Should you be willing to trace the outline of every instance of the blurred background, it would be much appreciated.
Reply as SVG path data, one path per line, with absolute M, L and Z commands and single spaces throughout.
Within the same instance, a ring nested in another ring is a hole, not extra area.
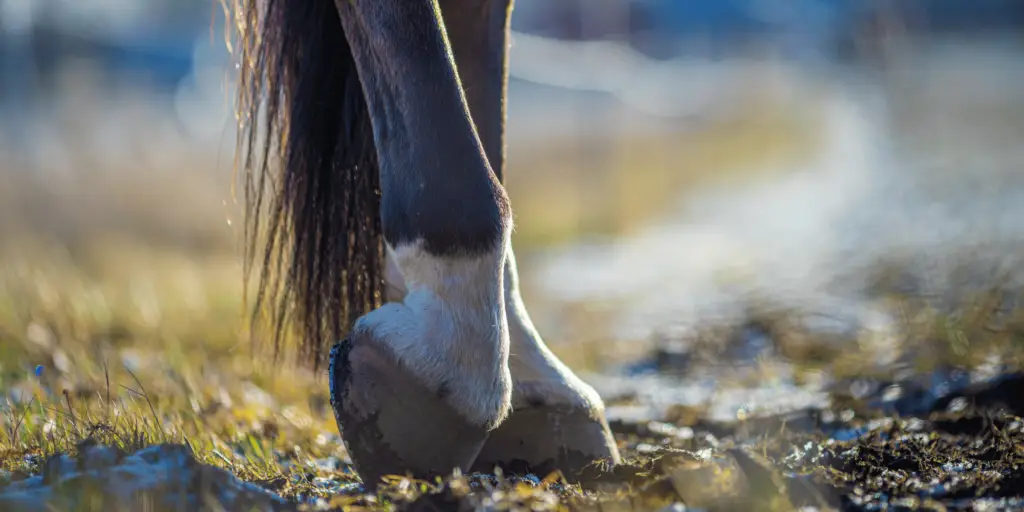
M 709 324 L 739 323 L 757 305 L 806 311 L 808 324 L 831 333 L 866 328 L 881 334 L 886 362 L 902 357 L 891 333 L 893 314 L 878 301 L 877 283 L 938 297 L 993 276 L 1016 283 L 1015 261 L 1024 238 L 1024 144 L 1023 2 L 1009 0 L 517 0 L 512 25 L 508 185 L 517 218 L 516 241 L 528 304 L 541 332 L 574 367 L 600 369 Z M 153 357 L 145 349 L 244 352 L 239 208 L 232 196 L 234 66 L 227 46 L 225 10 L 212 0 L 0 0 L 0 334 L 5 350 L 21 353 L 16 359 L 69 367 L 114 351 L 132 365 Z

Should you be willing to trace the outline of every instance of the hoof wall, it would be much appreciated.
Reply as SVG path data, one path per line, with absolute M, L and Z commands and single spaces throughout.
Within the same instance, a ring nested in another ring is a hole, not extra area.
M 614 464 L 620 463 L 620 455 L 602 411 L 579 408 L 540 406 L 514 410 L 509 418 L 491 433 L 473 466 L 472 471 L 493 473 L 495 466 L 516 474 L 531 473 L 542 478 L 559 469 L 568 481 L 577 482 L 581 471 L 586 467 L 602 459 Z
M 356 470 L 368 490 L 375 490 L 382 477 L 388 475 L 407 475 L 426 479 L 449 474 L 456 468 L 466 472 L 479 453 L 489 434 L 484 427 L 471 424 L 449 405 L 436 390 L 429 389 L 416 378 L 385 349 L 370 344 L 346 340 L 335 345 L 330 354 L 330 397 L 338 427 Z

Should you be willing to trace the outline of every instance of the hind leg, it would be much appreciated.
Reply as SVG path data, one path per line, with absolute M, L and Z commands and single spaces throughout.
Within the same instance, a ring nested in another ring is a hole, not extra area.
M 513 381 L 512 412 L 509 418 L 492 432 L 473 466 L 476 470 L 490 472 L 496 465 L 515 472 L 528 471 L 543 476 L 559 469 L 568 480 L 573 480 L 582 468 L 600 459 L 613 463 L 619 463 L 618 450 L 605 418 L 603 401 L 593 388 L 582 381 L 550 351 L 533 325 L 519 292 L 517 271 L 514 256 L 510 253 L 505 266 L 505 305 L 510 337 L 510 367 Z
M 593 389 L 583 382 L 548 349 L 533 324 L 520 295 L 518 275 L 514 256 L 510 248 L 504 267 L 504 304 L 510 340 L 509 364 L 513 383 L 511 416 L 491 433 L 474 465 L 474 469 L 489 472 L 499 465 L 514 470 L 528 470 L 542 475 L 558 468 L 570 479 L 584 466 L 598 459 L 619 460 L 618 452 L 605 420 L 603 402 Z M 472 116 L 490 164 L 499 178 L 503 175 L 505 156 L 504 132 L 507 73 L 508 24 L 511 10 L 511 0 L 440 0 L 441 10 Z

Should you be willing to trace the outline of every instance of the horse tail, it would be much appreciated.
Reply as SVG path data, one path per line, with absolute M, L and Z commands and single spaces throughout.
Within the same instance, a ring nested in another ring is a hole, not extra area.
M 239 127 L 235 165 L 244 174 L 245 252 L 244 276 L 247 296 L 253 271 L 260 274 L 251 321 L 254 342 L 259 339 L 257 326 L 269 323 L 275 359 L 280 355 L 286 332 L 297 327 L 299 360 L 319 370 L 330 343 L 343 338 L 355 319 L 381 304 L 384 249 L 380 216 L 379 169 L 367 107 L 352 55 L 333 0 L 234 0 L 234 16 L 239 35 L 239 74 L 237 112 Z

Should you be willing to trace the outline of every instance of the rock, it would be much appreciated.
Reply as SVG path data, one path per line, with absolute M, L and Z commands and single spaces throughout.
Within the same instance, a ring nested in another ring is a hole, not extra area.
M 56 455 L 47 460 L 40 475 L 15 482 L 0 490 L 0 510 L 13 512 L 43 510 L 243 510 L 288 510 L 296 508 L 283 499 L 256 486 L 242 481 L 227 471 L 197 462 L 188 447 L 176 444 L 163 444 L 144 448 L 132 454 L 125 454 L 115 448 L 96 445 L 82 445 L 78 456 Z

